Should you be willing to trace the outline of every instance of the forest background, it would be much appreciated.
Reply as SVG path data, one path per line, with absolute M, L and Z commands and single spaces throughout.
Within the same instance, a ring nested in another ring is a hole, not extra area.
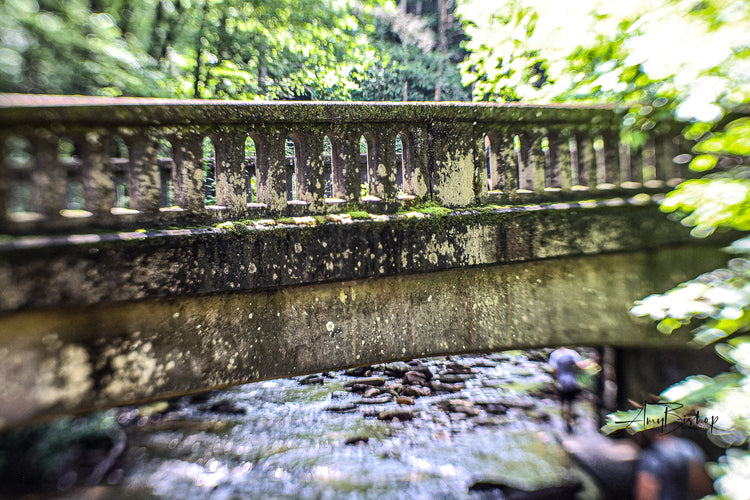
M 0 4 L 0 92 L 252 100 L 521 101 L 527 103 L 576 102 L 609 102 L 622 117 L 622 138 L 636 148 L 660 121 L 676 119 L 684 123 L 683 136 L 696 145 L 679 159 L 705 176 L 684 182 L 666 196 L 661 208 L 702 238 L 726 230 L 750 231 L 750 121 L 747 117 L 750 98 L 750 0 L 577 0 L 573 2 L 550 0 L 315 0 L 4 0 Z M 712 468 L 718 498 L 746 499 L 750 483 L 750 277 L 750 237 L 733 243 L 727 267 L 682 284 L 667 293 L 646 298 L 635 305 L 632 314 L 652 317 L 664 335 L 692 325 L 696 346 L 714 345 L 717 354 L 730 363 L 729 371 L 715 378 L 694 376 L 660 394 L 663 400 L 675 400 L 720 418 L 724 431 L 710 437 L 729 450 Z M 606 429 L 613 430 L 615 420 L 629 420 L 617 414 Z

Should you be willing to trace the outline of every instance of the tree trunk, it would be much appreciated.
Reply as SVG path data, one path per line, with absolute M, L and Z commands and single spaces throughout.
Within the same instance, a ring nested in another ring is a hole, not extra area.
M 154 59 L 158 59 L 162 51 L 162 45 L 164 41 L 159 28 L 163 21 L 164 20 L 165 10 L 161 1 L 157 2 L 155 17 L 152 27 L 152 34 L 148 50 L 148 52 Z
M 450 0 L 438 0 L 438 51 L 443 57 L 447 52 L 447 32 L 449 20 L 449 14 L 448 12 Z M 435 89 L 434 101 L 441 101 L 443 75 L 444 71 L 444 58 L 441 56 L 438 68 L 438 80 Z
M 196 60 L 196 64 L 194 72 L 194 98 L 197 99 L 201 98 L 200 89 L 200 81 L 201 83 L 200 74 L 202 65 L 201 62 L 202 49 L 198 49 Z

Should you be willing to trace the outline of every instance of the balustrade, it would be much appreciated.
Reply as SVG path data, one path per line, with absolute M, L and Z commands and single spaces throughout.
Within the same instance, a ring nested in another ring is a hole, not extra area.
M 672 161 L 678 149 L 672 133 L 656 133 L 642 146 L 630 148 L 620 143 L 618 119 L 610 108 L 540 107 L 464 103 L 429 104 L 405 103 L 261 103 L 90 98 L 0 95 L 0 231 L 7 233 L 43 231 L 171 226 L 280 215 L 316 215 L 357 207 L 391 213 L 411 199 L 432 196 L 447 206 L 468 206 L 486 202 L 509 204 L 569 200 L 636 190 L 663 189 L 683 177 L 680 165 Z

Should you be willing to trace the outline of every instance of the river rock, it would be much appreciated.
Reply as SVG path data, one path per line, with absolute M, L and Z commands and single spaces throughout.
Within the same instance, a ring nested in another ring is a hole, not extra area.
M 414 405 L 415 403 L 414 399 L 410 397 L 406 396 L 399 396 L 396 401 L 398 405 Z
M 381 394 L 381 390 L 379 388 L 375 387 L 371 387 L 363 392 L 362 397 L 367 398 L 372 398 L 377 396 Z
M 422 372 L 418 371 L 410 371 L 404 374 L 403 381 L 404 384 L 415 385 L 424 385 L 427 381 L 426 377 Z
M 410 408 L 400 406 L 398 407 L 382 411 L 378 415 L 378 419 L 383 420 L 388 420 L 397 419 L 400 421 L 406 421 L 410 420 L 414 418 L 414 410 Z
M 503 483 L 488 480 L 484 481 L 477 481 L 469 487 L 469 491 L 474 492 L 480 492 L 494 496 L 485 496 L 482 498 L 494 498 L 510 500 L 546 500 L 550 499 L 561 500 L 574 500 L 576 497 L 576 493 L 582 489 L 582 481 L 577 481 L 560 485 L 551 486 L 534 490 L 527 490 L 513 487 Z
M 488 413 L 496 415 L 505 415 L 509 409 L 507 407 L 501 404 L 486 402 L 481 403 L 476 401 L 476 405 L 481 406 Z
M 429 387 L 418 386 L 414 385 L 415 386 L 402 386 L 400 393 L 400 395 L 410 397 L 420 397 L 427 396 L 431 395 L 432 391 Z
M 519 399 L 504 398 L 499 400 L 495 401 L 496 404 L 502 405 L 508 408 L 516 408 L 520 409 L 527 410 L 535 408 L 535 403 L 530 401 L 526 401 Z
M 368 443 L 370 437 L 366 436 L 355 436 L 346 439 L 345 442 L 346 445 L 359 445 Z
M 357 404 L 384 404 L 392 401 L 392 396 L 388 394 L 385 394 L 378 397 L 365 398 L 364 397 L 354 402 Z
M 431 381 L 433 377 L 433 373 L 427 365 L 419 364 L 415 366 L 413 366 L 411 371 L 414 371 L 422 373 L 427 381 Z
M 382 365 L 382 369 L 387 376 L 397 377 L 398 378 L 403 377 L 405 373 L 413 369 L 411 366 L 404 362 L 393 362 Z
M 342 405 L 331 405 L 324 408 L 324 411 L 335 413 L 347 413 L 351 412 L 356 411 L 357 407 L 352 404 L 346 404 Z
M 372 386 L 364 384 L 354 383 L 346 386 L 346 389 L 354 393 L 362 394 L 366 391 L 372 388 Z
M 243 415 L 247 413 L 244 409 L 237 407 L 235 403 L 228 399 L 223 399 L 211 404 L 208 408 L 208 410 L 214 412 L 221 413 L 238 415 L 242 414 Z
M 372 372 L 372 366 L 363 366 L 361 367 L 357 367 L 349 369 L 344 371 L 344 375 L 352 377 L 358 377 L 369 376 L 368 372 Z
M 310 375 L 297 379 L 298 383 L 302 385 L 322 385 L 325 380 L 323 376 L 316 374 Z
M 345 382 L 344 387 L 352 387 L 356 385 L 377 386 L 383 386 L 385 383 L 385 378 L 376 376 L 374 377 L 360 378 L 352 380 Z
M 467 380 L 471 378 L 471 374 L 458 374 L 447 373 L 441 374 L 438 378 L 440 382 L 449 384 L 465 382 Z
M 474 370 L 469 366 L 454 362 L 446 366 L 446 368 L 443 373 L 448 374 L 473 374 Z
M 545 423 L 550 422 L 551 418 L 549 414 L 538 410 L 532 410 L 526 413 L 530 418 L 539 422 Z
M 439 406 L 448 412 L 457 413 L 462 413 L 468 416 L 475 416 L 479 415 L 480 411 L 479 409 L 474 407 L 474 405 L 471 401 L 464 399 L 448 399 L 440 402 Z
M 454 384 L 445 384 L 439 381 L 434 380 L 430 382 L 430 387 L 434 392 L 439 393 L 454 393 L 460 391 L 461 387 Z
M 529 350 L 525 352 L 527 357 L 530 361 L 539 362 L 547 362 L 548 358 L 548 354 L 542 351 L 536 350 Z

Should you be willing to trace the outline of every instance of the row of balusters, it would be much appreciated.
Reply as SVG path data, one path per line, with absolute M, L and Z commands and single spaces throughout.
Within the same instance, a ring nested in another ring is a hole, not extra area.
M 160 137 L 148 134 L 121 135 L 101 133 L 72 136 L 36 132 L 32 135 L 6 133 L 3 140 L 3 182 L 6 219 L 18 223 L 43 219 L 78 218 L 173 212 L 215 212 L 228 209 L 235 213 L 283 211 L 283 205 L 305 205 L 310 213 L 321 213 L 340 203 L 404 200 L 429 194 L 434 187 L 430 169 L 440 164 L 425 151 L 430 141 L 407 131 L 397 134 L 391 144 L 378 144 L 375 134 L 364 133 L 356 145 L 347 145 L 327 135 L 315 143 L 321 151 L 310 151 L 310 139 L 296 133 L 276 138 L 283 146 L 256 134 L 234 134 L 229 141 L 222 134 Z M 473 186 L 477 196 L 498 196 L 513 200 L 531 199 L 530 194 L 640 188 L 658 188 L 681 179 L 677 145 L 671 137 L 655 137 L 635 151 L 620 143 L 617 131 L 592 134 L 487 133 L 472 145 L 476 179 L 488 177 Z M 392 182 L 381 182 L 382 172 L 376 163 L 391 157 L 391 164 L 386 166 Z M 271 155 L 272 147 L 283 148 L 283 153 Z M 391 155 L 378 155 L 387 148 L 392 148 Z

